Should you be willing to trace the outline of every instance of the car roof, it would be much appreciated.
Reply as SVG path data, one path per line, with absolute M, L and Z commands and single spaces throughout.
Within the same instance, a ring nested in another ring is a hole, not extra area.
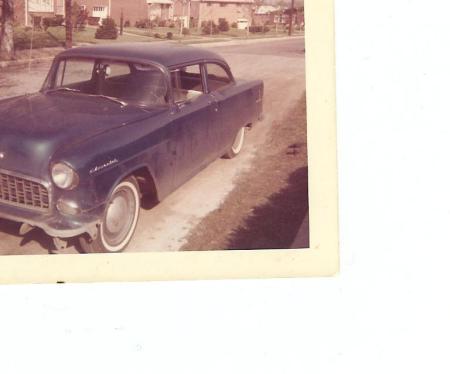
M 145 60 L 149 62 L 155 62 L 168 67 L 206 60 L 213 60 L 220 61 L 226 64 L 225 60 L 219 55 L 209 50 L 203 48 L 199 48 L 178 44 L 172 44 L 161 42 L 139 42 L 137 43 L 120 43 L 99 45 L 85 46 L 69 49 L 60 53 L 57 58 L 76 57 L 91 57 L 106 58 L 126 60 Z

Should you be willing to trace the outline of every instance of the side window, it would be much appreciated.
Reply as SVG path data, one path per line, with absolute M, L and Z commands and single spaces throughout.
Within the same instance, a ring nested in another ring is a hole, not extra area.
M 55 87 L 72 85 L 78 83 L 85 82 L 91 80 L 92 76 L 93 68 L 93 60 L 68 59 L 70 60 L 64 60 L 59 63 L 55 85 Z
M 173 70 L 171 72 L 171 82 L 173 90 L 175 102 L 179 102 L 188 100 L 192 100 L 196 98 L 201 95 L 204 91 L 202 81 L 202 77 L 200 67 L 200 65 L 191 65 Z
M 232 81 L 226 70 L 221 66 L 217 64 L 210 63 L 206 64 L 207 72 L 207 77 L 208 87 L 209 91 L 214 91 L 226 86 L 232 82 Z

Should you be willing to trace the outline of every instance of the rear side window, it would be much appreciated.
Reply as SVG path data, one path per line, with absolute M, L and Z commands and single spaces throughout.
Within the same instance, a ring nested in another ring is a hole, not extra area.
M 200 65 L 197 64 L 179 68 L 171 71 L 171 82 L 173 90 L 175 102 L 180 102 L 188 100 L 192 100 L 196 98 L 201 95 L 204 91 L 201 72 Z
M 107 66 L 108 66 L 108 73 L 106 77 L 104 78 L 108 79 L 116 77 L 120 77 L 125 76 L 130 74 L 130 67 L 128 63 L 116 62 L 102 62 L 102 65 Z
M 206 64 L 207 76 L 208 87 L 209 91 L 214 91 L 226 86 L 230 84 L 232 80 L 228 73 L 222 66 L 218 64 L 209 63 Z

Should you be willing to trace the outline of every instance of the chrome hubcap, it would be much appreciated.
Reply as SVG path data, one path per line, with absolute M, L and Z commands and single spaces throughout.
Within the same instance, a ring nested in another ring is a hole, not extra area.
M 133 197 L 133 193 L 127 187 L 116 191 L 108 207 L 103 225 L 103 231 L 104 237 L 108 244 L 112 246 L 115 246 L 121 243 L 126 237 L 133 223 L 136 207 L 136 203 Z

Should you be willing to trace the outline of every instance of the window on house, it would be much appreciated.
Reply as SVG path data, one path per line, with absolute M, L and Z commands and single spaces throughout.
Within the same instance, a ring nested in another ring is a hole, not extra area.
M 188 100 L 192 100 L 198 97 L 202 94 L 204 90 L 202 82 L 202 77 L 200 67 L 201 66 L 197 64 L 179 68 L 171 71 L 171 82 L 173 90 L 174 100 L 176 102 L 182 102 Z
M 103 6 L 94 6 L 93 9 L 94 12 L 101 12 L 105 11 L 105 7 Z
M 229 74 L 221 65 L 217 64 L 210 63 L 206 65 L 208 90 L 211 92 L 217 90 L 230 84 L 232 80 Z

